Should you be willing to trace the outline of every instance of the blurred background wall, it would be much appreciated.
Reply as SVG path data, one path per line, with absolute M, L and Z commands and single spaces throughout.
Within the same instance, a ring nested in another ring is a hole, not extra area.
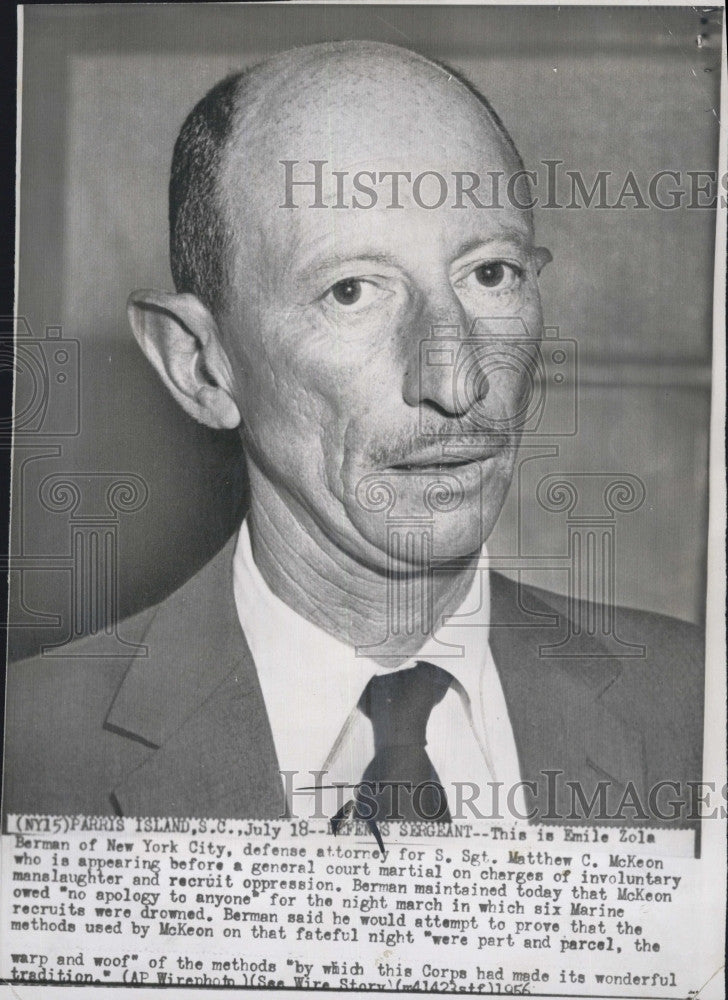
M 32 395 L 38 367 L 44 365 L 51 387 L 42 412 L 33 409 L 15 443 L 10 658 L 27 655 L 68 635 L 72 603 L 72 566 L 78 526 L 113 525 L 111 613 L 123 617 L 162 598 L 196 570 L 232 533 L 245 507 L 245 473 L 235 435 L 208 432 L 184 416 L 169 399 L 133 341 L 125 319 L 125 298 L 134 287 L 172 287 L 167 258 L 166 188 L 172 147 L 181 122 L 197 99 L 220 77 L 282 48 L 328 39 L 370 38 L 409 46 L 463 70 L 490 99 L 543 186 L 544 160 L 563 161 L 560 170 L 580 171 L 590 187 L 599 170 L 613 171 L 609 197 L 614 201 L 630 169 L 644 190 L 658 170 L 676 170 L 689 190 L 687 171 L 717 170 L 720 16 L 685 8 L 544 8 L 272 5 L 25 6 L 22 84 L 22 163 L 18 313 L 27 321 L 16 374 L 18 401 Z M 620 602 L 700 621 L 704 608 L 714 212 L 703 209 L 658 210 L 625 198 L 625 209 L 536 209 L 537 236 L 555 255 L 542 280 L 545 323 L 577 347 L 575 434 L 530 447 L 489 548 L 496 557 L 534 557 L 524 579 L 565 592 L 567 537 L 564 515 L 543 509 L 536 499 L 537 483 L 550 473 L 585 472 L 631 474 L 645 483 L 645 502 L 616 523 L 616 596 Z M 130 475 L 126 504 L 86 496 L 111 481 L 89 472 Z M 74 476 L 79 498 L 63 501 L 58 483 Z

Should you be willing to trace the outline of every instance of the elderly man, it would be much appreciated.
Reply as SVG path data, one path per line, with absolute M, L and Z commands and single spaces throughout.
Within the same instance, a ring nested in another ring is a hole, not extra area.
M 619 822 L 675 819 L 654 785 L 670 780 L 668 799 L 684 797 L 684 782 L 700 779 L 702 660 L 700 639 L 689 626 L 655 615 L 624 611 L 619 617 L 623 638 L 645 646 L 645 656 L 621 662 L 586 634 L 580 656 L 541 657 L 568 626 L 565 599 L 523 588 L 487 569 L 482 549 L 505 500 L 514 467 L 528 382 L 542 326 L 537 276 L 550 254 L 535 245 L 532 219 L 517 197 L 489 202 L 477 179 L 518 176 L 523 167 L 513 143 L 490 105 L 454 73 L 406 49 L 366 42 L 343 42 L 292 50 L 220 83 L 191 111 L 175 146 L 170 191 L 171 263 L 177 292 L 143 291 L 130 296 L 129 315 L 136 338 L 173 396 L 190 415 L 213 428 L 239 428 L 247 459 L 252 503 L 239 533 L 203 570 L 171 597 L 128 622 L 124 633 L 147 651 L 130 659 L 97 659 L 92 636 L 51 666 L 39 661 L 18 665 L 10 682 L 6 810 L 136 815 L 279 816 L 311 810 L 307 787 L 349 784 L 360 816 L 448 818 L 493 813 L 493 798 L 478 798 L 485 786 L 504 790 L 494 809 L 545 821 L 579 821 L 596 792 L 600 809 L 620 807 Z M 422 343 L 442 331 L 463 341 L 458 363 L 423 355 Z

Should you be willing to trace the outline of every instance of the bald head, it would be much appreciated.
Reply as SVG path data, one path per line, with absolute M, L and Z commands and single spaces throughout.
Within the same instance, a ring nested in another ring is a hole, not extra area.
M 175 146 L 171 172 L 169 212 L 171 269 L 177 290 L 194 293 L 214 314 L 223 306 L 229 279 L 228 269 L 234 253 L 241 219 L 232 207 L 261 199 L 264 184 L 270 189 L 271 170 L 282 160 L 323 156 L 335 167 L 367 166 L 384 161 L 412 165 L 418 157 L 426 169 L 428 152 L 436 150 L 441 164 L 451 158 L 453 168 L 459 167 L 463 143 L 476 146 L 483 157 L 496 156 L 513 170 L 521 169 L 520 157 L 508 133 L 486 99 L 459 74 L 412 51 L 391 45 L 364 40 L 318 44 L 282 52 L 254 67 L 222 80 L 200 101 L 185 121 Z

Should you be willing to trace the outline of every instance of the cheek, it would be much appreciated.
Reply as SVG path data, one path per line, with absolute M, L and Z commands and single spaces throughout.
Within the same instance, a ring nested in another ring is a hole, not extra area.
M 341 495 L 343 467 L 365 448 L 371 427 L 388 411 L 397 395 L 393 390 L 396 317 L 389 314 L 402 305 L 393 295 L 392 308 L 367 324 L 336 322 L 308 308 L 271 309 L 269 300 L 248 311 L 245 335 L 236 337 L 237 348 L 234 362 L 240 407 L 247 441 L 268 464 L 306 472 L 306 478 L 325 478 L 331 492 Z
M 330 491 L 336 493 L 347 425 L 351 418 L 352 404 L 352 382 L 346 365 L 337 364 L 330 354 L 301 349 L 300 344 L 312 343 L 302 335 L 298 337 L 299 343 L 269 334 L 248 345 L 245 356 L 240 355 L 239 401 L 247 444 L 257 452 L 262 463 L 295 474 L 303 481 L 327 481 Z
M 543 333 L 540 302 L 537 294 L 531 296 L 520 315 L 525 327 L 522 337 L 517 338 L 509 345 L 508 339 L 504 338 L 504 347 L 494 358 L 493 370 L 489 378 L 490 391 L 493 396 L 493 401 L 504 416 L 516 417 L 539 394 L 541 385 L 541 367 L 540 346 Z
M 243 432 L 249 444 L 271 457 L 297 448 L 302 461 L 308 452 L 300 446 L 302 441 L 311 436 L 311 428 L 320 423 L 320 403 L 315 392 L 304 388 L 302 381 L 296 377 L 290 361 L 283 352 L 266 349 L 261 341 L 246 345 L 246 351 L 239 351 L 236 360 L 237 401 L 242 416 Z
M 534 378 L 529 361 L 529 353 L 520 346 L 514 346 L 508 351 L 501 350 L 495 355 L 487 358 L 482 362 L 483 379 L 475 383 L 480 386 L 482 394 L 477 399 L 473 398 L 470 415 L 475 422 L 481 417 L 484 422 L 484 427 L 507 433 L 518 429 L 520 416 L 524 409 L 528 409 L 529 403 L 534 393 Z

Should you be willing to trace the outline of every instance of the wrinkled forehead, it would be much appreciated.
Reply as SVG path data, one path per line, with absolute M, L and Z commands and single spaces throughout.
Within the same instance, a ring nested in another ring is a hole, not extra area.
M 490 171 L 515 172 L 519 167 L 517 156 L 487 109 L 463 83 L 443 69 L 407 51 L 394 49 L 392 53 L 364 45 L 361 49 L 292 51 L 253 71 L 241 93 L 239 115 L 227 148 L 221 180 L 226 202 L 233 213 L 255 206 L 264 211 L 280 205 L 285 169 L 281 161 L 325 161 L 325 181 L 332 190 L 337 183 L 335 172 L 386 171 L 458 173 L 471 172 L 484 176 Z

